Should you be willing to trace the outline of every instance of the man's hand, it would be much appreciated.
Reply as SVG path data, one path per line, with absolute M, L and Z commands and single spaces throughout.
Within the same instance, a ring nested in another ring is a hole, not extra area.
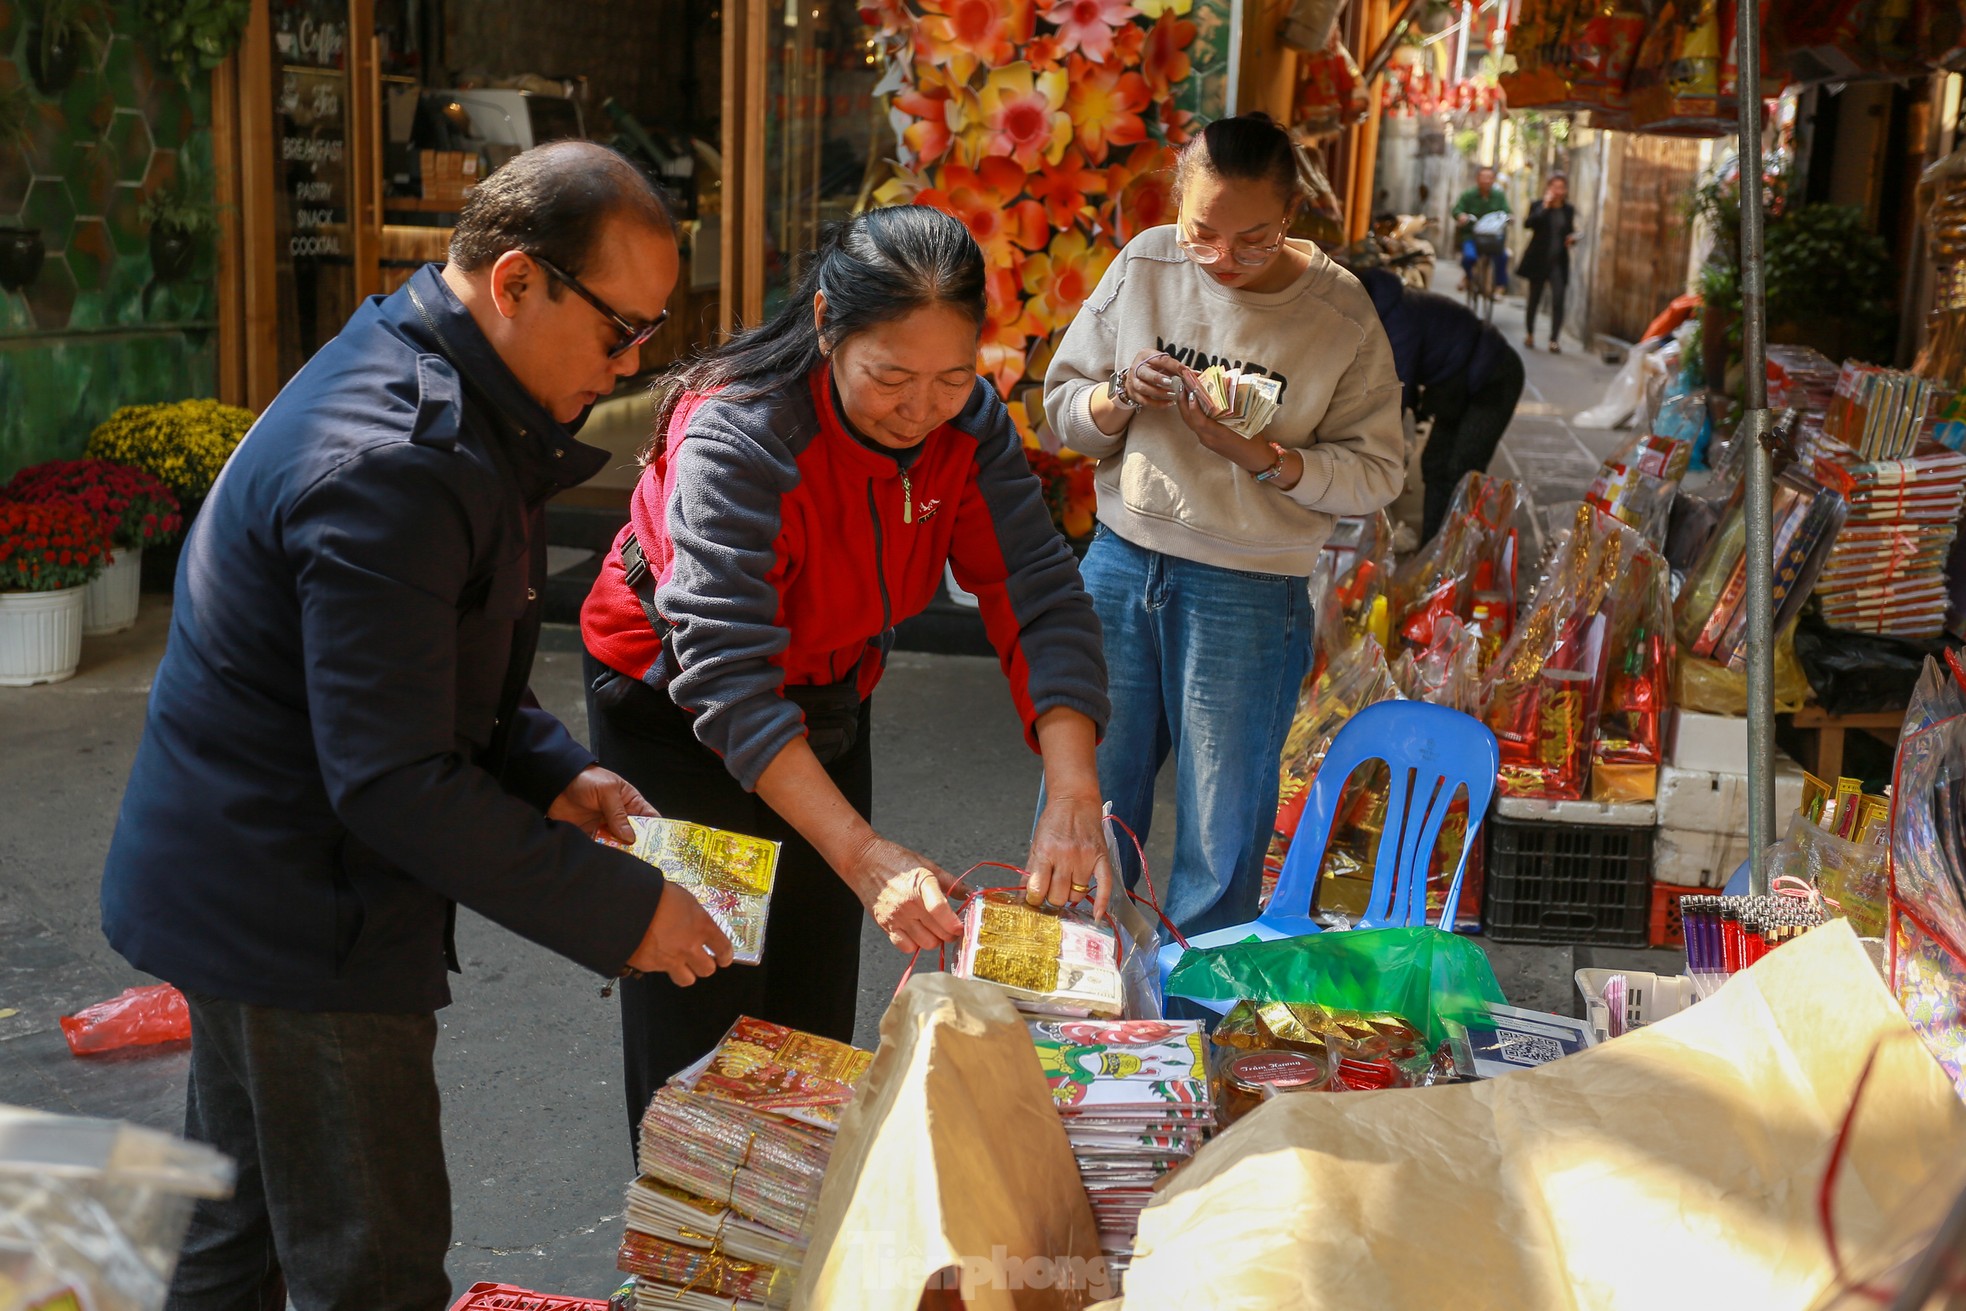
M 658 814 L 632 785 L 613 772 L 596 765 L 583 770 L 548 808 L 546 818 L 575 824 L 591 837 L 604 828 L 611 836 L 624 843 L 634 842 L 634 832 L 628 821 L 629 815 L 654 817 Z
M 664 884 L 653 919 L 635 953 L 628 960 L 629 967 L 647 973 L 665 972 L 678 987 L 686 987 L 733 961 L 733 949 L 727 937 L 688 889 L 672 882 Z

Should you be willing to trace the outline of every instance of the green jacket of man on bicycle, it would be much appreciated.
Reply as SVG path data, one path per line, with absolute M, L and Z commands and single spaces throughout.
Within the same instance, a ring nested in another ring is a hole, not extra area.
M 1496 173 L 1492 167 L 1482 166 L 1476 173 L 1476 185 L 1465 190 L 1456 202 L 1452 212 L 1457 235 L 1461 242 L 1461 263 L 1465 274 L 1472 274 L 1478 258 L 1473 230 L 1476 219 L 1488 214 L 1511 212 L 1507 196 L 1496 185 Z M 1507 286 L 1508 257 L 1505 247 L 1493 256 L 1496 292 L 1505 291 Z

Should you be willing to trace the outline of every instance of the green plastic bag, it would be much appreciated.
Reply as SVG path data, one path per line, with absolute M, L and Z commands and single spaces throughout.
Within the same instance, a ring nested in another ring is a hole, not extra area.
M 1166 995 L 1216 1001 L 1251 1000 L 1318 1003 L 1335 1009 L 1397 1014 L 1425 1031 L 1431 1048 L 1446 1040 L 1443 1018 L 1463 1023 L 1482 1014 L 1482 1003 L 1507 1004 L 1483 950 L 1469 939 L 1429 927 L 1328 931 L 1299 937 L 1186 951 L 1167 980 Z

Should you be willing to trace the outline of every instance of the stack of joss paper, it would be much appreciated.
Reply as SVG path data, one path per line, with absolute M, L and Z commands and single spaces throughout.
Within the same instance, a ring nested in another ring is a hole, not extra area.
M 661 870 L 666 880 L 688 889 L 732 942 L 734 962 L 757 965 L 761 958 L 770 901 L 781 843 L 667 818 L 632 816 L 628 820 L 636 835 L 633 844 L 620 843 L 603 831 L 596 836 L 603 844 L 623 849 Z
M 1119 942 L 1111 925 L 1096 921 L 1084 907 L 1030 906 L 1020 886 L 984 889 L 971 895 L 962 910 L 963 939 L 951 972 L 960 977 L 992 982 L 1002 988 L 1021 1011 L 1037 1016 L 1118 1018 L 1124 1007 Z
M 1496 736 L 1501 758 L 1499 781 L 1503 795 L 1578 800 L 1590 788 L 1595 762 L 1655 768 L 1660 761 L 1660 725 L 1668 699 L 1672 647 L 1668 608 L 1670 574 L 1655 548 L 1626 524 L 1586 505 L 1552 543 L 1543 563 L 1540 581 L 1511 638 L 1485 675 L 1483 719 Z
M 1194 1155 L 1216 1122 L 1204 1052 L 1202 1025 L 1197 1020 L 1045 1021 L 1030 1025 L 1042 1069 L 1062 1120 L 1099 1227 L 1102 1252 L 1120 1269 L 1130 1259 L 1140 1212 L 1151 1199 L 1156 1180 Z
M 1243 436 L 1254 438 L 1266 429 L 1280 405 L 1281 385 L 1277 379 L 1256 373 L 1246 372 L 1240 367 L 1225 370 L 1219 365 L 1213 365 L 1198 375 L 1198 389 L 1209 404 L 1210 412 L 1217 421 Z
M 712 1052 L 657 1091 L 641 1123 L 639 1161 L 642 1177 L 628 1189 L 628 1229 L 618 1256 L 618 1267 L 637 1278 L 637 1307 L 751 1310 L 788 1296 L 804 1252 L 806 1222 L 831 1155 L 840 1116 L 872 1058 L 871 1054 L 838 1042 L 742 1016 Z
M 1936 638 L 1944 629 L 1948 611 L 1946 567 L 1966 495 L 1966 455 L 1929 442 L 1905 458 L 1867 461 L 1818 455 L 1815 476 L 1847 499 L 1848 512 L 1814 586 L 1826 621 L 1834 627 L 1905 638 Z

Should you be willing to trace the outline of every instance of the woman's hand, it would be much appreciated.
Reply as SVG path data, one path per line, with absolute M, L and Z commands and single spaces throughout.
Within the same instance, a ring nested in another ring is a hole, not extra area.
M 950 905 L 946 891 L 956 880 L 936 864 L 897 844 L 875 834 L 841 873 L 893 945 L 903 951 L 932 950 L 960 936 L 960 921 Z
M 1112 875 L 1103 828 L 1101 804 L 1097 797 L 1058 796 L 1047 793 L 1045 809 L 1039 818 L 1025 865 L 1031 876 L 1026 885 L 1027 901 L 1034 906 L 1045 901 L 1057 907 L 1091 898 L 1094 918 L 1104 918 L 1112 895 Z
M 1180 416 L 1205 447 L 1254 475 L 1268 469 L 1275 461 L 1275 454 L 1266 441 L 1242 436 L 1218 421 L 1209 411 L 1208 401 L 1198 390 L 1184 389 L 1176 404 Z M 1294 451 L 1287 451 L 1283 472 L 1272 482 L 1280 491 L 1296 486 L 1303 473 L 1302 456 Z
M 1163 351 L 1142 349 L 1135 357 L 1128 370 L 1126 393 L 1131 399 L 1149 408 L 1164 409 L 1174 405 L 1178 396 L 1193 383 L 1193 374 L 1177 360 Z

